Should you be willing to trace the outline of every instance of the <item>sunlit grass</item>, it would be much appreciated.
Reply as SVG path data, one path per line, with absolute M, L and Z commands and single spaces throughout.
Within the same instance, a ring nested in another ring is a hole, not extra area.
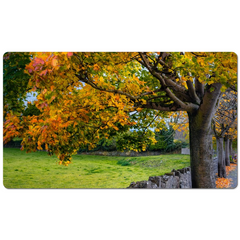
M 6 188 L 125 188 L 129 186 L 131 182 L 135 181 L 148 180 L 149 176 L 157 176 L 169 172 L 174 168 L 177 169 L 189 166 L 189 156 L 177 154 L 173 155 L 164 155 L 141 157 L 119 157 L 107 156 L 85 155 L 73 155 L 73 163 L 67 167 L 57 164 L 58 160 L 56 156 L 49 157 L 46 152 L 26 153 L 18 149 L 10 148 L 5 148 L 3 152 L 4 159 L 3 170 L 3 183 Z M 129 162 L 131 165 L 122 166 L 120 160 Z

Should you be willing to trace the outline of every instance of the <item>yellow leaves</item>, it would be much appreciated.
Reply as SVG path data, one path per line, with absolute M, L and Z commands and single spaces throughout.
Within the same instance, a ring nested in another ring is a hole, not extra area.
M 116 95 L 115 98 L 116 101 L 119 101 L 120 97 L 119 95 Z
M 35 118 L 33 118 L 31 122 L 33 123 L 37 123 L 39 121 Z
M 142 146 L 142 151 L 146 151 L 146 147 L 147 147 L 144 143 Z
M 175 126 L 174 124 L 173 129 L 175 132 L 178 128 L 178 126 L 176 125 Z
M 93 70 L 94 69 L 96 71 L 98 71 L 100 68 L 98 64 L 94 64 Z
M 183 75 L 181 78 L 182 81 L 186 81 L 187 80 Z
M 228 88 L 224 85 L 222 85 L 221 90 L 221 92 L 225 92 L 227 89 Z
M 119 130 L 118 127 L 117 128 L 114 124 L 113 127 L 117 132 Z
M 38 140 L 37 145 L 38 145 L 37 148 L 39 150 L 43 150 L 41 146 L 41 142 L 39 141 Z
M 106 67 L 107 70 L 111 72 L 112 70 L 113 72 L 113 67 L 110 65 Z
M 197 58 L 197 61 L 201 67 L 202 66 L 204 65 L 204 60 L 201 58 Z
M 58 61 L 55 57 L 54 59 L 52 59 L 51 63 L 53 67 L 56 67 L 58 63 Z
M 210 85 L 214 83 L 214 80 L 209 80 L 207 83 Z

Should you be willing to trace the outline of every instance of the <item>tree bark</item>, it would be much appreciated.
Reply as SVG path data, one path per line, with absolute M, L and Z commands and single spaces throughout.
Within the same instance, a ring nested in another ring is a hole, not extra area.
M 222 178 L 226 178 L 226 169 L 224 153 L 223 148 L 223 138 L 221 137 L 216 137 L 217 144 L 217 148 L 218 164 L 218 177 Z
M 224 138 L 225 144 L 225 162 L 226 166 L 230 166 L 229 150 L 229 138 L 227 136 Z
M 212 85 L 216 88 L 211 92 L 209 88 L 205 93 L 198 111 L 188 112 L 189 120 L 189 128 L 190 150 L 191 171 L 192 177 L 192 188 L 216 188 L 214 170 L 214 165 L 212 155 L 212 131 L 211 126 L 212 118 L 218 106 L 219 98 L 221 94 L 221 84 L 216 83 Z
M 231 155 L 233 159 L 234 155 L 232 147 L 232 141 L 233 141 L 231 137 L 229 140 L 229 155 Z
M 203 124 L 204 119 L 202 119 L 201 114 L 189 114 L 189 127 L 190 135 L 189 133 L 190 141 L 190 159 L 191 163 L 192 185 L 193 188 L 214 188 L 216 187 L 215 183 L 214 168 L 212 154 L 212 134 L 210 120 L 209 123 L 209 127 Z

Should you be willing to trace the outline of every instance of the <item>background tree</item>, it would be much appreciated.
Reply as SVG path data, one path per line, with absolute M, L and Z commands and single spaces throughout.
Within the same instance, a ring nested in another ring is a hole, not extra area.
M 29 53 L 21 52 L 6 52 L 3 57 L 3 94 L 4 114 L 5 117 L 7 111 L 22 112 L 24 108 L 24 101 L 26 97 L 28 90 L 28 85 L 30 77 L 25 71 L 25 66 L 30 63 L 31 59 L 31 55 Z
M 235 154 L 234 152 L 236 151 L 237 145 L 237 118 L 236 119 L 234 123 L 228 131 L 229 143 L 229 155 L 233 158 Z
M 170 117 L 167 122 L 169 126 L 171 126 L 175 132 L 175 138 L 180 139 L 186 141 L 186 143 L 189 143 L 189 125 L 187 112 L 180 111 L 178 112 L 173 112 L 170 116 Z
M 229 146 L 230 131 L 229 131 L 234 124 L 236 124 L 237 116 L 237 93 L 233 91 L 228 91 L 223 94 L 218 109 L 213 119 L 213 128 L 217 143 L 218 168 L 218 176 L 222 178 L 222 177 L 226 178 L 226 166 L 230 166 L 229 152 L 230 144 Z M 224 155 L 224 150 L 223 143 L 225 140 L 225 153 Z M 234 135 L 233 131 L 232 134 Z

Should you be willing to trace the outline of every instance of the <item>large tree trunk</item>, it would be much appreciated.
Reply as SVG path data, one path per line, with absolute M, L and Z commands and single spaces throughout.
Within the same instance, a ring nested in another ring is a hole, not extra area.
M 218 177 L 222 178 L 226 178 L 226 171 L 225 160 L 223 148 L 223 139 L 222 137 L 218 137 L 216 138 L 217 144 L 217 148 L 218 164 Z
M 188 112 L 189 120 L 189 128 L 190 150 L 191 171 L 192 177 L 192 188 L 216 188 L 214 170 L 214 165 L 212 155 L 212 130 L 211 128 L 212 118 L 218 106 L 219 98 L 221 94 L 221 85 L 222 84 L 218 83 L 213 84 L 214 90 L 210 89 L 210 88 L 206 90 L 203 98 L 199 107 L 197 111 Z
M 229 150 L 229 138 L 227 136 L 224 138 L 225 144 L 225 162 L 226 166 L 230 166 Z
M 214 170 L 212 154 L 212 138 L 211 123 L 207 124 L 203 124 L 203 119 L 199 111 L 197 115 L 189 114 L 190 148 L 191 173 L 192 175 L 192 188 L 216 188 L 215 181 Z

